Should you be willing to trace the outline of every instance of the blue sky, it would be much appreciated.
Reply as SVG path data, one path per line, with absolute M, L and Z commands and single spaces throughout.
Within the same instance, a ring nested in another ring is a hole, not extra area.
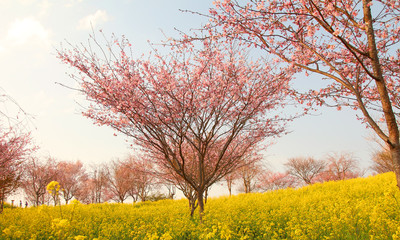
M 29 113 L 34 115 L 32 131 L 35 142 L 41 148 L 39 152 L 41 156 L 50 155 L 60 160 L 80 160 L 86 164 L 107 162 L 115 158 L 123 158 L 131 151 L 123 136 L 114 137 L 112 128 L 94 126 L 91 121 L 80 115 L 81 110 L 77 102 L 84 100 L 74 92 L 54 83 L 58 82 L 68 85 L 74 84 L 67 74 L 71 70 L 56 58 L 55 53 L 61 42 L 67 40 L 73 44 L 87 41 L 92 25 L 96 33 L 101 28 L 107 37 L 114 33 L 118 36 L 124 33 L 139 53 L 147 53 L 150 49 L 147 40 L 156 43 L 164 39 L 162 31 L 168 36 L 177 36 L 175 28 L 186 31 L 206 23 L 207 19 L 202 17 L 180 12 L 179 9 L 187 9 L 204 13 L 212 5 L 212 1 L 180 0 L 151 0 L 147 1 L 131 0 L 110 1 L 106 0 L 0 0 L 0 63 L 1 69 L 0 86 L 10 95 Z M 360 161 L 361 166 L 366 167 L 370 165 L 372 152 L 376 147 L 370 140 L 373 134 L 357 121 L 354 111 L 339 111 L 323 108 L 312 116 L 307 116 L 296 120 L 288 125 L 290 133 L 276 140 L 266 153 L 265 159 L 274 170 L 282 170 L 282 163 L 291 157 L 306 156 L 322 158 L 328 153 L 345 151 L 353 153 Z M 304 78 L 304 84 L 311 84 Z

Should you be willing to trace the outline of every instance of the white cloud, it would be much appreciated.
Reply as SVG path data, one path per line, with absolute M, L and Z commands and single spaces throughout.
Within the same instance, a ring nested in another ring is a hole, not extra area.
M 42 42 L 47 43 L 49 34 L 47 30 L 43 26 L 40 22 L 32 18 L 25 18 L 23 19 L 17 19 L 10 27 L 7 34 L 7 39 L 11 44 L 16 45 L 21 45 L 26 43 L 30 41 L 34 41 L 38 40 Z
M 89 15 L 85 17 L 80 20 L 77 28 L 79 29 L 86 30 L 96 26 L 96 25 L 109 21 L 110 17 L 109 16 L 105 10 L 98 10 L 93 14 Z
M 77 4 L 81 3 L 83 0 L 67 0 L 67 3 L 64 5 L 67 7 L 72 7 L 76 5 Z

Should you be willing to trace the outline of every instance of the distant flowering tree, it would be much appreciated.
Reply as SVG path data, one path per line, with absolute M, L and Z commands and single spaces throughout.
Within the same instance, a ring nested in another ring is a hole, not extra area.
M 24 131 L 29 119 L 27 115 L 18 103 L 0 87 L 0 214 L 3 210 L 4 202 L 8 196 L 19 188 L 21 183 L 21 178 L 23 171 L 22 165 L 30 154 L 35 151 L 36 147 L 31 144 L 32 140 L 30 134 Z
M 66 204 L 74 197 L 78 194 L 77 193 L 82 186 L 83 180 L 87 179 L 87 174 L 81 162 L 79 161 L 74 162 L 59 161 L 56 166 L 58 174 L 57 175 L 57 180 L 62 187 L 61 192 Z
M 23 172 L 22 165 L 26 158 L 34 149 L 28 146 L 31 141 L 29 134 L 22 134 L 16 133 L 12 130 L 6 130 L 0 128 L 0 213 L 2 212 L 4 204 L 6 197 L 20 187 L 21 183 L 21 179 Z
M 36 206 L 38 206 L 45 203 L 46 186 L 57 177 L 57 173 L 56 164 L 54 159 L 49 157 L 46 162 L 42 161 L 36 157 L 30 157 L 23 165 L 23 174 L 22 178 L 21 187 L 23 189 L 26 196 L 29 200 L 32 203 Z
M 264 170 L 262 165 L 261 163 L 262 159 L 261 155 L 257 154 L 258 153 L 252 151 L 243 156 L 243 166 L 239 168 L 236 172 L 236 173 L 239 178 L 241 182 L 239 189 L 240 191 L 245 193 L 249 193 L 253 192 L 257 190 L 258 183 L 258 179 Z
M 232 194 L 232 187 L 235 181 L 239 179 L 239 174 L 238 176 L 237 172 L 233 172 L 227 175 L 223 178 L 225 183 L 226 183 L 229 193 L 229 196 L 233 195 Z
M 318 177 L 320 181 L 331 181 L 348 179 L 355 178 L 363 176 L 363 171 L 359 168 L 358 163 L 353 154 L 344 152 L 342 153 L 333 153 L 329 154 L 326 158 L 326 169 Z
M 326 162 L 322 160 L 318 160 L 311 157 L 297 157 L 295 158 L 291 158 L 284 164 L 287 170 L 287 173 L 291 175 L 299 180 L 304 182 L 306 184 L 312 184 L 321 173 L 324 172 L 326 166 Z
M 373 164 L 372 162 L 371 170 L 378 174 L 392 171 L 395 172 L 395 163 L 393 160 L 389 147 L 385 144 L 381 145 L 381 149 L 377 151 L 374 152 L 372 158 Z
M 108 173 L 107 166 L 103 165 L 99 165 L 93 166 L 89 172 L 86 176 L 82 178 L 81 186 L 80 186 L 75 195 L 76 199 L 83 203 L 101 203 L 110 199 L 108 198 L 113 195 L 107 192 L 108 184 L 109 184 L 108 180 L 107 171 Z M 112 195 L 108 197 L 107 195 Z
M 285 173 L 268 171 L 264 171 L 261 175 L 258 180 L 258 184 L 257 188 L 263 191 L 269 191 L 274 190 L 283 189 L 291 187 L 296 187 L 298 182 L 298 180 L 287 172 Z
M 159 181 L 156 176 L 155 171 L 155 166 L 153 161 L 146 156 L 135 156 L 131 155 L 127 160 L 127 167 L 131 173 L 130 177 L 131 183 L 131 193 L 135 192 L 137 199 L 140 198 L 141 201 L 146 201 L 150 194 L 153 189 L 156 188 L 159 183 Z
M 155 59 L 134 59 L 128 55 L 130 43 L 124 38 L 108 45 L 109 53 L 100 48 L 105 53 L 101 59 L 91 46 L 59 51 L 58 56 L 62 61 L 78 70 L 81 76 L 72 76 L 79 82 L 81 91 L 85 93 L 91 104 L 84 115 L 94 120 L 96 124 L 107 125 L 131 138 L 151 155 L 159 157 L 158 165 L 169 169 L 177 174 L 195 190 L 199 206 L 200 216 L 204 209 L 204 194 L 210 186 L 240 166 L 243 154 L 269 136 L 277 136 L 283 132 L 283 124 L 275 112 L 286 104 L 289 86 L 286 82 L 290 79 L 284 72 L 276 75 L 271 67 L 258 62 L 247 62 L 246 57 L 232 46 L 217 42 L 211 38 L 203 42 L 200 49 L 189 43 L 173 46 L 171 55 L 163 56 L 155 51 Z M 95 38 L 92 43 L 99 45 Z M 190 155 L 182 154 L 191 151 Z

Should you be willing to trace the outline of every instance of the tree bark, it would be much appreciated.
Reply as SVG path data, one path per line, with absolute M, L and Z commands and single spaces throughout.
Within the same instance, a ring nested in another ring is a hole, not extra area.
M 4 207 L 4 197 L 3 193 L 0 193 L 0 215 L 3 211 Z
M 398 188 L 400 189 L 400 149 L 399 145 L 398 145 L 394 147 L 390 147 L 390 151 L 393 161 L 395 164 L 395 171 L 397 183 Z
M 191 213 L 190 216 L 193 217 L 195 211 L 198 205 L 196 203 L 196 199 L 193 199 L 189 200 L 189 205 Z
M 379 59 L 378 52 L 376 45 L 375 36 L 373 26 L 373 21 L 371 11 L 369 4 L 372 0 L 363 0 L 363 4 L 364 18 L 366 29 L 368 41 L 369 51 L 369 56 L 372 62 L 372 66 L 374 75 L 374 78 L 377 88 L 382 106 L 382 108 L 386 122 L 388 133 L 388 137 L 382 140 L 388 143 L 392 157 L 393 161 L 395 164 L 395 170 L 397 185 L 400 189 L 400 152 L 399 131 L 395 115 L 392 106 L 383 75 L 383 73 Z
M 202 190 L 198 190 L 200 191 L 197 191 L 198 202 L 199 212 L 200 221 L 203 222 L 203 218 L 202 220 L 204 209 L 204 196 L 203 198 L 204 191 Z

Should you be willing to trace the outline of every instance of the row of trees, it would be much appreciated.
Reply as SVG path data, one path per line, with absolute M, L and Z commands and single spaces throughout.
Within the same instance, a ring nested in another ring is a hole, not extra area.
M 343 153 L 339 154 L 331 154 L 321 161 L 311 157 L 303 157 L 291 158 L 284 164 L 285 170 L 284 172 L 274 172 L 263 166 L 260 162 L 242 167 L 235 172 L 225 177 L 225 182 L 231 195 L 232 187 L 234 182 L 240 182 L 238 191 L 247 193 L 255 191 L 266 191 L 286 188 L 289 187 L 297 187 L 318 182 L 333 181 L 361 177 L 365 174 L 365 170 L 361 170 L 356 159 L 349 153 Z
M 109 201 L 124 202 L 128 197 L 132 197 L 133 201 L 147 201 L 150 195 L 155 186 L 160 184 L 152 170 L 152 166 L 148 164 L 145 160 L 131 156 L 123 160 L 116 160 L 109 163 L 93 166 L 89 170 L 85 169 L 80 161 L 73 162 L 61 161 L 57 161 L 52 158 L 42 161 L 37 158 L 30 158 L 22 165 L 23 171 L 20 183 L 20 186 L 28 200 L 35 206 L 46 204 L 50 200 L 45 187 L 52 181 L 57 181 L 61 187 L 59 191 L 60 195 L 66 204 L 73 198 L 85 203 L 99 203 Z
M 66 204 L 74 198 L 84 203 L 99 203 L 107 201 L 113 201 L 122 203 L 130 197 L 134 202 L 152 200 L 156 197 L 167 198 L 173 198 L 176 193 L 175 189 L 179 189 L 189 201 L 190 209 L 195 210 L 197 206 L 196 191 L 183 180 L 159 169 L 148 159 L 130 156 L 125 159 L 112 161 L 108 164 L 104 164 L 85 169 L 80 161 L 75 162 L 57 161 L 51 158 L 46 161 L 40 161 L 36 158 L 30 158 L 23 166 L 24 170 L 21 179 L 21 187 L 30 202 L 35 206 L 48 203 L 49 197 L 46 193 L 46 186 L 52 181 L 56 181 L 61 185 L 60 194 Z M 332 181 L 361 177 L 365 174 L 365 170 L 360 169 L 357 161 L 350 152 L 340 154 L 331 154 L 322 160 L 317 160 L 311 157 L 305 157 L 291 158 L 284 164 L 285 172 L 273 172 L 266 167 L 261 157 L 257 155 L 251 156 L 252 160 L 250 164 L 244 165 L 225 177 L 220 182 L 226 185 L 231 196 L 234 185 L 237 191 L 247 193 L 258 191 L 266 191 L 306 185 L 317 182 Z M 391 159 L 382 156 L 382 151 L 374 155 L 374 163 L 372 167 L 377 173 L 391 171 L 390 169 L 375 168 L 380 164 L 390 165 Z M 164 194 L 157 194 L 160 189 Z
M 400 7 L 398 1 L 365 0 L 321 1 L 308 0 L 302 1 L 247 1 L 224 0 L 214 2 L 215 8 L 211 9 L 208 16 L 209 22 L 200 32 L 185 34 L 178 40 L 171 43 L 170 54 L 165 57 L 155 50 L 155 59 L 142 58 L 133 59 L 128 39 L 112 39 L 104 48 L 94 37 L 87 47 L 81 45 L 59 51 L 58 56 L 62 61 L 77 70 L 79 74 L 73 76 L 90 103 L 85 114 L 97 124 L 109 126 L 130 138 L 156 161 L 156 165 L 172 176 L 171 181 L 181 181 L 194 192 L 201 215 L 204 209 L 204 198 L 210 186 L 252 162 L 245 161 L 247 155 L 268 137 L 278 136 L 284 132 L 284 120 L 276 112 L 282 109 L 290 98 L 300 103 L 307 103 L 305 113 L 313 106 L 349 107 L 360 112 L 359 118 L 376 133 L 379 138 L 387 144 L 394 162 L 396 175 L 400 187 L 400 148 L 398 123 L 399 55 L 398 49 L 400 29 L 399 25 Z M 301 73 L 314 74 L 327 81 L 322 88 L 303 93 L 291 88 L 291 82 Z M 248 62 L 243 53 L 253 47 L 261 49 L 272 62 L 267 63 L 260 61 Z M 297 172 L 306 182 L 311 182 L 315 176 L 304 176 Z M 246 192 L 252 186 L 245 183 Z M 199 49 L 196 40 L 201 40 Z

